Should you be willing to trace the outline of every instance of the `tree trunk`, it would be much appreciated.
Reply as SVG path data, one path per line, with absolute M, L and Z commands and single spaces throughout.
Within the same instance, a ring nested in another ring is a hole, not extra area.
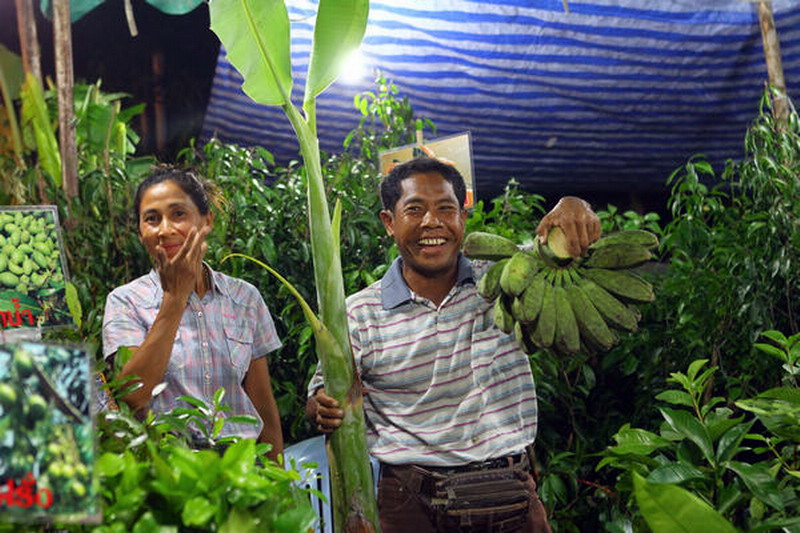
M 773 107 L 773 114 L 778 124 L 779 128 L 784 129 L 787 124 L 788 114 L 787 91 L 782 64 L 779 40 L 775 25 L 771 1 L 758 2 L 758 12 L 769 82 L 772 87 L 777 90 L 778 94 L 772 93 Z
M 69 199 L 78 196 L 76 136 L 74 114 L 73 87 L 74 83 L 71 32 L 70 0 L 53 0 L 53 24 L 58 102 L 59 140 L 62 163 L 62 184 Z
M 38 39 L 36 22 L 33 4 L 33 0 L 15 0 L 20 45 L 24 70 L 33 74 L 41 84 L 41 57 Z

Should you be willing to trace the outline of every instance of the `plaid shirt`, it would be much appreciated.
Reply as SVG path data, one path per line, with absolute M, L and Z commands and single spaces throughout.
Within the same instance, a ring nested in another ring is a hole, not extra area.
M 260 419 L 242 384 L 251 361 L 279 348 L 281 344 L 268 309 L 257 289 L 247 282 L 208 269 L 212 279 L 212 288 L 201 300 L 194 291 L 190 296 L 173 345 L 168 367 L 162 379 L 168 386 L 151 401 L 150 408 L 155 412 L 166 412 L 177 406 L 187 406 L 176 399 L 180 396 L 189 395 L 198 398 L 210 405 L 215 391 L 223 386 L 226 392 L 224 402 L 230 406 L 232 414 L 247 414 Z M 107 297 L 103 326 L 103 341 L 104 357 L 109 358 L 121 347 L 136 347 L 141 345 L 152 326 L 159 310 L 163 295 L 159 277 L 154 269 L 148 274 L 113 290 Z M 245 438 L 257 438 L 262 425 L 225 424 L 222 435 L 235 435 Z

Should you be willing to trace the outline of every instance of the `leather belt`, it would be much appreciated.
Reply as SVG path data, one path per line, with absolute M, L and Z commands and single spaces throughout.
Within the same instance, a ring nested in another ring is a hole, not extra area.
M 526 453 L 520 453 L 479 462 L 475 462 L 460 466 L 448 466 L 438 467 L 422 466 L 421 468 L 438 473 L 458 473 L 479 471 L 496 469 L 501 468 L 508 468 L 518 464 L 527 459 Z

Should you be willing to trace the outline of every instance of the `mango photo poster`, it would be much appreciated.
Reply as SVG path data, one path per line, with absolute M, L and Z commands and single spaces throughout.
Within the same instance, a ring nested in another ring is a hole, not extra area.
M 56 206 L 2 206 L 0 210 L 0 333 L 21 328 L 46 328 L 75 326 L 66 301 L 66 286 L 68 279 L 65 254 Z

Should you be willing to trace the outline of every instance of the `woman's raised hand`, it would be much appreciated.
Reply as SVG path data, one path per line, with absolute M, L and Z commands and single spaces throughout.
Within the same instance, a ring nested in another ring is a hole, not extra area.
M 199 230 L 195 227 L 191 228 L 183 244 L 175 256 L 170 259 L 164 249 L 160 244 L 155 247 L 156 256 L 155 260 L 156 266 L 164 293 L 187 299 L 203 276 L 202 260 L 208 248 L 206 238 L 211 229 L 211 224 L 204 224 Z

